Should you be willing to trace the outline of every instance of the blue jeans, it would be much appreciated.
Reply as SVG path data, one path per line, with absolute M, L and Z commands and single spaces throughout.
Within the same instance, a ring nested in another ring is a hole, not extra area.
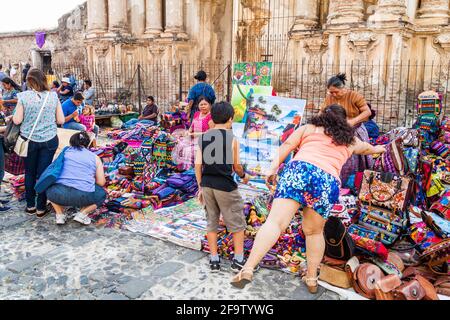
M 98 125 L 94 125 L 93 132 L 95 135 L 96 139 L 97 139 L 99 134 L 100 128 Z
M 5 155 L 3 145 L 3 138 L 0 138 L 0 187 L 2 183 L 5 173 Z
M 90 193 L 79 190 L 65 185 L 59 184 L 53 184 L 47 191 L 47 197 L 51 202 L 64 207 L 69 207 L 84 208 L 95 204 L 97 207 L 101 207 L 106 199 L 106 194 L 105 190 L 101 187 L 97 185 L 95 187 L 95 192 Z
M 25 185 L 27 208 L 36 208 L 40 211 L 44 211 L 46 208 L 47 198 L 45 193 L 38 194 L 36 204 L 36 195 L 35 186 L 37 181 L 41 175 L 53 161 L 54 156 L 59 144 L 58 136 L 55 136 L 54 138 L 46 142 L 37 142 L 29 141 L 28 156 L 24 159 L 25 163 Z
M 79 123 L 72 121 L 74 122 L 70 122 L 63 125 L 63 128 L 66 129 L 81 131 L 86 131 L 86 127 L 83 125 Z

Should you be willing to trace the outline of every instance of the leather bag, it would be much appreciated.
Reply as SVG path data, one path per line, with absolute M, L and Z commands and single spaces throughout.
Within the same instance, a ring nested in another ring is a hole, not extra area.
M 339 268 L 330 266 L 326 264 L 322 264 L 320 270 L 319 278 L 320 280 L 328 283 L 334 286 L 346 289 L 351 288 L 352 286 L 351 277 L 350 279 L 348 275 L 343 269 Z
M 384 277 L 375 283 L 375 294 L 376 300 L 394 300 L 394 290 L 400 286 L 401 286 L 402 282 L 399 276 L 397 275 L 389 275 L 385 277 Z
M 324 229 L 326 245 L 325 251 L 325 255 L 331 258 L 341 260 L 349 260 L 353 256 L 355 249 L 355 244 L 352 238 L 348 233 L 347 230 L 339 218 L 334 217 L 330 217 L 326 223 Z
M 414 279 L 417 280 L 424 289 L 425 291 L 425 295 L 423 299 L 426 300 L 440 300 L 438 296 L 435 288 L 431 282 L 430 282 L 425 278 L 419 275 L 416 275 Z
M 425 296 L 425 290 L 417 280 L 411 280 L 413 281 L 405 282 L 394 291 L 394 300 L 422 300 Z
M 365 203 L 391 210 L 405 212 L 409 202 L 413 184 L 411 178 L 403 177 L 390 173 L 384 173 L 366 170 L 364 176 L 359 196 L 359 199 Z
M 353 275 L 353 286 L 356 292 L 365 297 L 369 299 L 375 299 L 375 283 L 379 281 L 383 277 L 383 273 L 379 267 L 373 264 L 369 263 L 365 263 L 360 265 L 356 270 Z

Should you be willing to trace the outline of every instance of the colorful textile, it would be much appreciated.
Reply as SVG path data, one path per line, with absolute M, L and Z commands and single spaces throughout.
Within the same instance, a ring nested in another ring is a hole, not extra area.
M 372 156 L 367 156 L 353 155 L 347 162 L 343 167 L 341 173 L 341 181 L 347 181 L 349 177 L 357 172 L 362 172 L 367 169 L 371 169 L 373 167 L 374 161 Z M 369 136 L 366 128 L 364 124 L 362 124 L 356 129 L 355 136 L 364 142 L 370 142 Z
M 297 201 L 302 205 L 313 209 L 325 219 L 329 217 L 332 208 L 339 198 L 339 190 L 340 186 L 339 182 L 336 178 L 313 165 L 305 162 L 297 161 L 293 161 L 286 166 L 280 177 L 277 190 L 274 197 L 276 198 L 291 199 Z

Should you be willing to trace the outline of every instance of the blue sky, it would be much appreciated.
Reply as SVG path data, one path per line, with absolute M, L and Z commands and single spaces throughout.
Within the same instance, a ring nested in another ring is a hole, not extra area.
M 87 0 L 65 0 L 61 1 L 49 0 L 14 0 L 12 1 L 1 1 L 0 12 L 1 12 L 0 27 L 0 32 L 23 31 L 39 29 L 46 29 L 56 27 L 58 19 L 63 15 Z

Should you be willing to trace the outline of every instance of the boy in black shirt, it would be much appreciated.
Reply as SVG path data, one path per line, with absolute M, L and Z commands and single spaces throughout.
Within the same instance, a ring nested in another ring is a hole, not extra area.
M 217 247 L 219 220 L 222 213 L 227 230 L 233 234 L 234 252 L 234 257 L 231 268 L 238 273 L 245 263 L 244 254 L 244 233 L 247 225 L 243 210 L 243 201 L 232 175 L 234 170 L 244 183 L 248 183 L 250 177 L 245 173 L 239 158 L 239 143 L 234 137 L 231 129 L 234 116 L 234 109 L 229 103 L 221 102 L 213 105 L 211 115 L 215 126 L 199 138 L 199 146 L 196 156 L 195 172 L 199 188 L 199 201 L 204 204 L 207 214 L 207 235 L 211 256 L 210 264 L 212 273 L 220 271 L 220 260 Z

